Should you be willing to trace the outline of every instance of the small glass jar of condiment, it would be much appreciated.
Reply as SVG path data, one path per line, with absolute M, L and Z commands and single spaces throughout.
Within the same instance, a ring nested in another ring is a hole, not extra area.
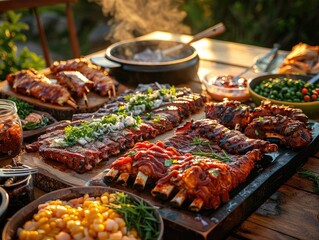
M 0 99 L 0 159 L 7 157 L 14 157 L 20 153 L 22 147 L 23 135 L 21 123 L 17 111 L 16 104 L 12 101 L 4 99 Z

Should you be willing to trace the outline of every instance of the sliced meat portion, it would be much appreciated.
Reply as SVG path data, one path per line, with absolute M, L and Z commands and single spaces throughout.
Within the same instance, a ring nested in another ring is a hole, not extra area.
M 213 119 L 217 121 L 226 127 L 233 129 L 241 130 L 245 128 L 250 121 L 250 114 L 249 107 L 246 105 L 241 104 L 241 102 L 237 101 L 223 101 L 225 102 L 221 102 L 215 103 L 213 102 L 206 104 L 205 109 L 206 118 Z
M 288 106 L 278 105 L 272 104 L 272 102 L 268 100 L 263 100 L 265 101 L 262 101 L 260 106 L 255 108 L 251 113 L 251 119 L 267 116 L 274 116 L 279 115 L 286 116 L 292 119 L 301 121 L 302 122 L 307 123 L 308 121 L 308 117 L 304 114 L 302 110 L 297 108 L 292 108 Z
M 59 84 L 65 87 L 74 95 L 79 98 L 84 98 L 86 102 L 87 100 L 87 95 L 93 87 L 93 82 L 86 78 L 83 74 L 78 71 L 61 71 L 56 74 L 56 78 L 57 78 Z
M 273 152 L 278 150 L 278 146 L 267 141 L 262 140 L 258 139 L 253 139 L 249 138 L 242 133 L 236 130 L 231 130 L 218 123 L 216 120 L 208 119 L 202 119 L 194 121 L 188 122 L 182 127 L 176 130 L 176 135 L 187 135 L 195 137 L 200 137 L 208 139 L 216 142 L 218 146 L 219 146 L 227 152 L 233 154 L 244 154 L 249 151 L 253 149 L 260 149 L 264 153 L 269 152 Z
M 308 145 L 312 140 L 312 134 L 305 123 L 297 120 L 294 120 L 286 116 L 276 115 L 278 116 L 267 116 L 256 118 L 246 127 L 245 131 L 245 135 L 251 138 L 262 139 L 276 138 L 280 140 L 280 144 L 293 148 L 300 148 Z
M 7 75 L 6 79 L 12 89 L 16 92 L 24 95 L 28 95 L 40 100 L 51 103 L 61 105 L 67 104 L 76 109 L 77 105 L 76 103 L 67 89 L 61 85 L 52 83 L 45 75 L 38 72 L 34 70 L 30 69 L 31 70 L 23 70 Z
M 114 79 L 112 79 L 104 69 L 92 63 L 85 58 L 78 58 L 74 59 L 65 61 L 55 61 L 50 67 L 51 72 L 56 74 L 62 71 L 77 71 L 84 75 L 87 78 L 94 83 L 93 86 L 94 91 L 98 92 L 102 96 L 109 96 L 111 97 L 116 96 L 116 88 L 118 84 Z

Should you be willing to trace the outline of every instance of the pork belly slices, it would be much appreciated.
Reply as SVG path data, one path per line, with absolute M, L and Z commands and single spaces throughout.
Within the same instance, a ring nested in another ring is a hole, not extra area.
M 245 135 L 251 138 L 266 139 L 272 138 L 279 139 L 280 144 L 293 148 L 300 148 L 308 145 L 312 140 L 312 134 L 311 132 L 305 123 L 298 120 L 294 120 L 286 116 L 276 115 L 278 116 L 267 116 L 255 118 L 245 129 Z
M 292 108 L 288 106 L 283 106 L 272 104 L 271 100 L 263 100 L 260 106 L 255 108 L 251 113 L 251 119 L 267 116 L 274 116 L 279 115 L 286 116 L 292 119 L 301 121 L 302 122 L 307 123 L 308 121 L 308 117 L 304 114 L 302 110 L 297 108 Z
M 180 191 L 172 198 L 171 203 L 174 207 L 181 207 L 186 200 L 190 201 L 189 209 L 193 211 L 199 211 L 203 208 L 216 208 L 223 202 L 227 202 L 229 199 L 229 192 L 236 187 L 246 179 L 255 165 L 255 161 L 259 160 L 261 156 L 259 149 L 254 149 L 246 154 L 239 156 L 235 159 L 225 162 L 211 158 L 199 156 L 193 156 L 189 155 L 189 158 L 184 161 L 179 160 L 167 170 L 168 174 L 164 177 L 158 180 L 156 186 L 152 191 L 153 195 L 158 196 L 163 190 L 169 188 L 166 186 L 174 187 Z M 165 196 L 161 193 L 161 197 Z
M 216 103 L 212 102 L 206 104 L 205 109 L 206 118 L 213 119 L 217 121 L 226 127 L 233 129 L 242 130 L 247 126 L 250 121 L 250 114 L 249 107 L 245 105 L 241 104 L 241 102 L 237 101 L 222 101 L 224 102 L 220 102 Z
M 176 135 L 189 135 L 195 137 L 199 137 L 206 138 L 217 143 L 217 145 L 224 149 L 227 153 L 236 154 L 243 154 L 253 149 L 260 149 L 262 153 L 273 152 L 278 150 L 278 146 L 267 141 L 262 140 L 258 139 L 253 139 L 249 138 L 242 133 L 236 130 L 231 130 L 218 123 L 216 120 L 208 119 L 199 119 L 201 120 L 192 121 L 188 122 L 182 127 L 176 130 Z
M 52 83 L 45 75 L 37 72 L 37 71 L 31 69 L 29 70 L 22 70 L 15 73 L 9 74 L 7 75 L 6 79 L 13 90 L 18 93 L 25 95 L 28 95 L 43 101 L 64 106 L 62 105 L 67 104 L 76 110 L 77 106 L 75 100 L 71 96 L 68 90 L 61 85 Z
M 111 170 L 105 175 L 104 180 L 106 182 L 110 182 L 116 180 L 117 174 L 121 174 L 117 180 L 117 181 L 125 185 L 129 177 L 135 178 L 134 187 L 140 190 L 143 190 L 145 186 L 147 181 L 154 182 L 160 178 L 165 176 L 166 172 L 166 167 L 167 161 L 174 161 L 171 159 L 177 159 L 182 156 L 173 148 L 165 148 L 163 143 L 158 141 L 156 144 L 147 141 L 143 142 L 136 143 L 134 147 L 121 157 L 114 161 L 110 166 Z
M 104 69 L 92 63 L 85 58 L 78 58 L 74 59 L 65 61 L 55 61 L 50 67 L 51 73 L 57 73 L 63 71 L 78 71 L 83 74 L 83 75 L 94 83 L 93 86 L 94 91 L 98 92 L 102 96 L 107 96 L 112 97 L 116 96 L 116 88 L 118 84 L 114 79 L 112 79 Z

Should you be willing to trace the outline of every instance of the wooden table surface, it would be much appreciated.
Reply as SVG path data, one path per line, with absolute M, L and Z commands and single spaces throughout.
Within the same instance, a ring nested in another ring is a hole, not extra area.
M 271 197 L 243 223 L 231 233 L 227 240 L 240 239 L 314 239 L 319 239 L 319 195 L 315 191 L 315 186 L 312 181 L 301 177 L 296 173 L 284 184 L 280 187 L 276 193 Z M 235 75 L 243 70 L 243 68 L 251 66 L 254 62 L 257 56 L 262 56 L 267 53 L 270 49 L 261 47 L 222 41 L 211 39 L 203 39 L 191 45 L 196 48 L 201 60 L 198 75 L 200 80 L 208 73 L 212 72 L 217 75 L 230 74 Z M 184 42 L 190 41 L 190 36 L 173 34 L 162 32 L 154 32 L 142 37 L 147 39 L 178 40 Z M 302 168 L 313 172 L 319 175 L 319 145 L 318 151 L 315 155 L 310 157 Z M 203 87 L 200 81 L 195 81 L 188 85 L 195 91 L 201 91 Z M 244 75 L 250 79 L 261 74 L 250 71 Z M 279 54 L 287 54 L 283 50 Z M 102 54 L 100 52 L 95 54 Z
M 310 180 L 301 178 L 297 172 L 284 184 L 256 211 L 245 221 L 230 233 L 226 240 L 243 239 L 319 239 L 319 195 L 315 191 L 314 183 Z M 188 84 L 195 92 L 201 92 L 203 88 L 200 80 L 209 72 L 213 72 L 217 75 L 230 74 L 235 75 L 253 63 L 256 56 L 264 55 L 269 49 L 260 47 L 236 43 L 220 41 L 211 39 L 204 39 L 192 44 L 198 52 L 201 59 L 198 74 L 199 78 Z M 142 38 L 151 39 L 157 39 L 178 40 L 184 42 L 189 40 L 191 36 L 171 34 L 164 32 L 154 32 L 144 36 Z M 303 168 L 319 174 L 319 152 L 313 156 L 309 157 Z M 105 50 L 103 50 L 87 56 L 104 56 Z M 245 76 L 249 78 L 259 75 L 250 70 Z M 42 195 L 42 191 L 36 189 L 35 192 L 36 197 Z
M 255 212 L 250 217 L 231 233 L 227 240 L 240 239 L 319 239 L 319 195 L 315 191 L 315 187 L 313 182 L 307 179 L 301 178 L 297 172 L 283 185 L 279 188 L 277 192 L 271 197 Z M 204 39 L 192 44 L 198 52 L 201 59 L 198 75 L 201 80 L 208 72 L 212 72 L 217 75 L 230 74 L 235 75 L 243 70 L 243 67 L 249 67 L 255 60 L 256 56 L 261 56 L 268 52 L 270 49 L 255 46 L 209 39 Z M 185 42 L 191 38 L 188 36 L 181 36 L 160 32 L 156 32 L 146 36 L 146 38 L 153 38 L 179 40 Z M 319 151 L 313 156 L 309 157 L 303 168 L 313 172 L 319 175 Z M 252 71 L 244 75 L 249 78 L 260 75 Z M 200 83 L 192 83 L 191 86 L 196 91 L 199 87 Z M 280 54 L 286 54 L 282 50 Z

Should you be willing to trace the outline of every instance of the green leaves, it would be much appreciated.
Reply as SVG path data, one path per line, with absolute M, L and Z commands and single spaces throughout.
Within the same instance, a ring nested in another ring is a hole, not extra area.
M 23 124 L 23 129 L 26 130 L 31 130 L 44 127 L 47 126 L 50 120 L 47 117 L 43 116 L 40 121 L 36 123 L 34 122 L 29 122 L 24 125 Z
M 110 205 L 114 210 L 122 214 L 125 220 L 128 229 L 134 227 L 137 231 L 140 237 L 142 235 L 142 239 L 149 240 L 156 238 L 158 234 L 158 226 L 159 222 L 154 215 L 154 211 L 153 207 L 145 205 L 142 201 L 132 199 L 124 193 L 117 192 L 117 200 L 115 201 L 115 205 Z
M 8 99 L 16 103 L 17 110 L 18 116 L 19 114 L 20 119 L 25 119 L 29 114 L 33 112 L 34 108 L 34 106 L 15 97 L 10 96 Z
M 45 63 L 41 56 L 40 56 L 35 53 L 31 52 L 26 48 L 22 49 L 20 55 L 16 54 L 18 50 L 16 44 L 17 41 L 21 41 L 25 42 L 27 39 L 25 35 L 21 32 L 29 29 L 28 25 L 24 23 L 20 22 L 21 15 L 11 11 L 6 12 L 6 20 L 0 26 L 0 80 L 4 80 L 7 74 L 18 71 L 19 70 L 33 68 L 37 70 L 44 68 Z
M 221 154 L 218 154 L 213 150 L 212 145 L 214 143 L 209 141 L 209 140 L 201 138 L 202 137 L 194 137 L 192 142 L 191 145 L 194 146 L 208 146 L 210 150 L 209 152 L 205 152 L 200 149 L 196 151 L 193 151 L 192 154 L 195 155 L 207 157 L 210 157 L 224 162 L 228 162 L 231 161 L 231 160 L 227 153 L 223 150 L 222 150 Z
M 300 177 L 305 178 L 306 178 L 313 181 L 315 184 L 315 188 L 314 190 L 317 194 L 319 191 L 319 175 L 315 173 L 305 169 L 302 169 L 298 172 Z

